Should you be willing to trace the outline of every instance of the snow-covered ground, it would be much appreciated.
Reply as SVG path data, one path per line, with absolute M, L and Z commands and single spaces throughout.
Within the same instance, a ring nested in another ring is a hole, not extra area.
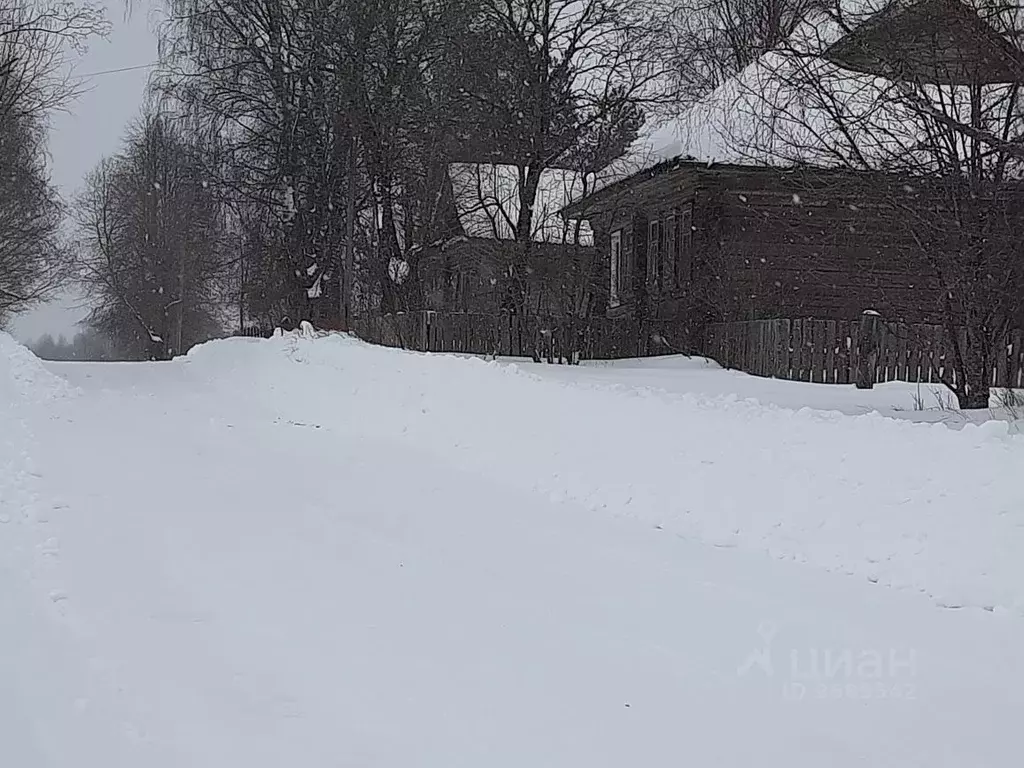
M 1016 727 L 1024 707 L 1024 439 L 1002 422 L 959 429 L 835 411 L 857 403 L 787 401 L 781 385 L 673 363 L 541 369 L 379 349 L 338 337 L 313 340 L 294 335 L 268 341 L 232 340 L 204 345 L 182 360 L 164 364 L 42 364 L 0 336 L 0 766 L 119 767 L 656 765 L 775 766 L 1012 766 L 1021 760 Z M 798 403 L 832 410 L 791 410 Z
M 579 368 L 561 365 L 534 364 L 520 359 L 512 360 L 528 371 L 544 377 L 573 383 L 632 390 L 649 389 L 664 393 L 733 398 L 796 410 L 807 408 L 857 415 L 875 413 L 892 418 L 922 423 L 940 423 L 959 430 L 967 424 L 1024 417 L 1024 405 L 1006 409 L 1004 392 L 994 389 L 989 410 L 961 411 L 950 390 L 939 384 L 912 384 L 897 382 L 880 384 L 869 390 L 859 390 L 855 387 L 760 378 L 733 370 L 725 370 L 713 361 L 701 357 L 666 356 L 655 358 L 608 361 L 584 361 Z M 1024 391 L 1018 394 L 1024 401 Z

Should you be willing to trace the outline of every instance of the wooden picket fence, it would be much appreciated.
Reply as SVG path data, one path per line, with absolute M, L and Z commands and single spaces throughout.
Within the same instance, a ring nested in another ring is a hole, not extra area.
M 362 315 L 355 322 L 355 331 L 361 338 L 372 343 L 424 352 L 457 353 L 531 358 L 553 363 L 578 361 L 584 359 L 611 359 L 660 355 L 692 350 L 692 340 L 678 326 L 667 321 L 648 320 L 643 322 L 624 319 L 520 316 L 509 312 L 493 314 L 419 311 L 406 313 Z
M 251 338 L 270 338 L 273 334 L 273 329 L 268 327 L 260 326 L 245 326 L 235 331 L 233 335 L 236 337 Z
M 864 351 L 858 322 L 805 319 L 774 319 L 710 325 L 706 331 L 704 353 L 726 367 L 741 370 L 754 375 L 810 382 L 847 384 L 854 383 L 858 364 Z M 952 354 L 946 347 L 941 326 L 882 323 L 873 373 L 873 382 L 902 381 L 914 383 L 937 383 L 944 376 Z M 991 385 L 998 387 L 1024 388 L 1024 334 L 1018 331 L 1009 335 L 1003 348 L 1005 354 L 992 364 Z

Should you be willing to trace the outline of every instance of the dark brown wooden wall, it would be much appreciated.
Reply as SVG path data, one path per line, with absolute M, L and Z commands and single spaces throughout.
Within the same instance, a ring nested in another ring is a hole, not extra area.
M 905 220 L 873 179 L 857 174 L 831 173 L 817 177 L 807 172 L 761 172 L 720 174 L 721 236 L 714 267 L 723 280 L 723 297 L 729 319 L 757 319 L 771 317 L 810 317 L 851 321 L 867 309 L 874 309 L 894 322 L 938 322 L 941 293 Z
M 588 215 L 596 232 L 599 258 L 606 273 L 610 231 L 627 226 L 633 234 L 637 274 L 645 272 L 646 221 L 693 201 L 693 284 L 648 295 L 650 316 L 665 317 L 700 306 L 700 311 L 721 322 L 777 317 L 813 317 L 851 321 L 870 308 L 894 322 L 929 323 L 939 322 L 941 291 L 909 224 L 907 209 L 917 204 L 907 185 L 892 176 L 826 169 L 784 169 L 673 163 L 622 182 L 596 200 Z M 632 314 L 634 308 L 625 305 L 611 314 Z

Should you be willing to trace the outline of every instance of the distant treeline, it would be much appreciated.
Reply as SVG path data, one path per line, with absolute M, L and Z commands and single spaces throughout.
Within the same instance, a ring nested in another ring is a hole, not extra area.
M 75 334 L 69 341 L 65 335 L 59 335 L 56 339 L 50 334 L 45 334 L 29 345 L 34 354 L 45 360 L 58 361 L 111 361 L 127 359 L 128 356 L 118 350 L 110 340 L 102 335 L 93 331 L 86 330 Z

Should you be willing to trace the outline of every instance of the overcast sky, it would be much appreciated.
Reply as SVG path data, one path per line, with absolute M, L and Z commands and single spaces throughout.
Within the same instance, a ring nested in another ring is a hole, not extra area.
M 125 127 L 139 112 L 150 70 L 139 70 L 98 75 L 88 78 L 86 92 L 63 113 L 53 115 L 50 149 L 52 160 L 52 177 L 66 200 L 72 199 L 87 172 L 104 156 L 117 151 Z M 75 61 L 75 73 L 84 75 L 152 63 L 157 57 L 155 1 L 139 3 L 131 18 L 125 19 L 123 0 L 105 0 L 108 16 L 114 27 L 108 39 L 93 39 L 88 53 Z M 21 341 L 30 341 L 45 333 L 72 335 L 76 332 L 75 324 L 86 314 L 78 297 L 62 298 L 14 319 L 10 329 Z

